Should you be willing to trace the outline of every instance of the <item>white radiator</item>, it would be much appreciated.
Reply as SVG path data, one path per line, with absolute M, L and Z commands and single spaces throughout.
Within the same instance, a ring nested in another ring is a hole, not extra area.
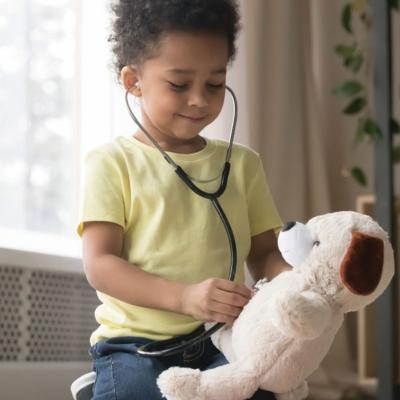
M 72 381 L 81 374 L 90 371 L 91 364 L 88 352 L 90 334 L 95 329 L 94 310 L 98 304 L 95 292 L 88 284 L 84 275 L 79 257 L 52 255 L 30 250 L 19 250 L 4 246 L 0 248 L 0 400 L 71 400 L 69 388 Z M 51 243 L 43 243 L 51 248 Z

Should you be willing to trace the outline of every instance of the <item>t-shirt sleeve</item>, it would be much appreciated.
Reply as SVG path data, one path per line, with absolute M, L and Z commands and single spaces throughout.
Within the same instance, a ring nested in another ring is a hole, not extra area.
M 85 222 L 94 221 L 110 222 L 115 223 L 125 228 L 125 211 L 123 195 L 123 177 L 122 172 L 116 160 L 110 154 L 105 151 L 97 150 L 91 150 L 86 156 L 84 160 L 83 177 L 83 183 L 81 191 L 81 195 L 77 231 L 78 235 L 82 236 Z
M 250 184 L 248 190 L 248 208 L 250 227 L 251 236 L 253 236 L 272 229 L 277 233 L 282 226 L 282 222 L 272 197 L 268 183 L 265 174 L 261 159 L 258 159 L 258 164 L 255 171 L 253 171 L 253 175 L 250 179 Z

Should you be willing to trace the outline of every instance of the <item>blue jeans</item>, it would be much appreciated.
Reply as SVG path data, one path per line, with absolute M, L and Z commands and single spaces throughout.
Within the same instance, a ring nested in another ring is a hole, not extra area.
M 213 345 L 210 339 L 192 346 L 183 353 L 166 357 L 158 358 L 143 357 L 135 352 L 138 347 L 152 340 L 140 337 L 117 337 L 99 342 L 90 348 L 89 352 L 93 360 L 93 368 L 96 372 L 96 379 L 93 389 L 93 400 L 159 400 L 163 399 L 156 383 L 157 378 L 161 372 L 173 366 L 196 368 L 203 370 L 214 368 L 227 363 L 226 358 Z M 250 399 L 255 400 L 270 400 L 275 399 L 274 394 L 259 389 Z

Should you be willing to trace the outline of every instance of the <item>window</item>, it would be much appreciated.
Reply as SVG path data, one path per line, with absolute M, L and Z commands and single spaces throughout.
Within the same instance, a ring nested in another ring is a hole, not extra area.
M 71 0 L 46 1 L 42 0 L 8 1 L 2 0 L 0 4 L 0 85 L 2 89 L 0 93 L 0 223 L 2 227 L 62 234 L 67 234 L 72 217 L 69 205 L 73 201 L 71 187 L 73 179 L 73 135 L 74 115 L 73 108 L 74 84 L 74 37 L 75 21 Z
M 109 0 L 17 0 L 13 2 L 0 0 L 0 126 L 0 228 L 17 232 L 34 232 L 76 238 L 75 229 L 78 215 L 80 176 L 83 155 L 94 146 L 110 140 L 115 132 L 120 132 L 124 123 L 132 124 L 127 116 L 119 117 L 116 108 L 124 109 L 123 97 L 111 67 L 111 54 L 107 40 L 109 23 Z

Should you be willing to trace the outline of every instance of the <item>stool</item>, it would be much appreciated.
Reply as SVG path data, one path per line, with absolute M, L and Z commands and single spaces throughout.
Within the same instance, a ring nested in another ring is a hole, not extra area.
M 93 393 L 92 394 L 93 387 L 96 377 L 96 372 L 90 372 L 81 376 L 74 381 L 71 385 L 70 389 L 74 400 L 91 400 Z

